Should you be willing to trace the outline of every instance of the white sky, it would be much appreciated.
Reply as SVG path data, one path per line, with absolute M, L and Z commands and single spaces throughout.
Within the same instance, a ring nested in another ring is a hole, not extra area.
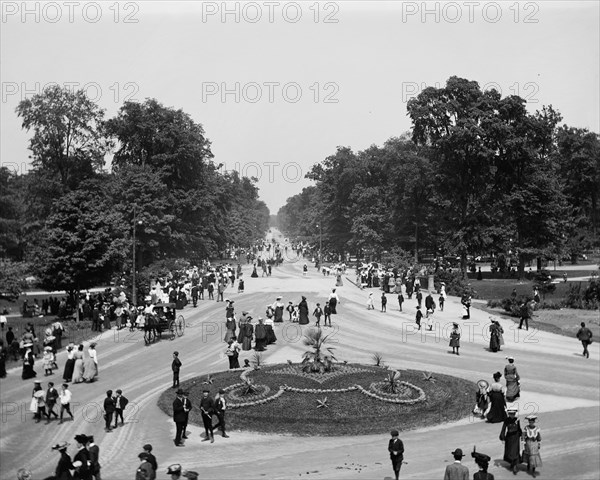
M 203 125 L 217 162 L 248 175 L 259 176 L 260 194 L 273 213 L 309 182 L 303 177 L 313 164 L 334 153 L 338 144 L 360 150 L 407 131 L 411 125 L 406 113 L 406 100 L 423 85 L 443 84 L 452 74 L 501 88 L 503 95 L 518 94 L 528 99 L 531 112 L 551 103 L 570 125 L 600 131 L 599 69 L 600 47 L 600 1 L 483 2 L 381 2 L 377 1 L 299 2 L 34 2 L 2 2 L 0 78 L 2 83 L 0 163 L 23 172 L 28 166 L 28 137 L 14 111 L 19 101 L 50 83 L 88 85 L 88 93 L 113 117 L 125 98 L 142 99 L 153 97 L 165 105 L 182 109 Z M 238 82 L 239 99 L 232 92 L 222 97 L 223 87 L 235 93 Z M 256 101 L 259 85 L 262 96 Z

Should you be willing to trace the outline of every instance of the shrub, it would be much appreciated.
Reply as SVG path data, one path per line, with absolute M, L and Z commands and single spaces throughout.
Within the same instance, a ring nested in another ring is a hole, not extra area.
M 487 306 L 491 308 L 503 308 L 502 301 L 504 300 L 500 299 L 491 299 L 487 301 Z
M 580 309 L 589 309 L 593 310 L 598 309 L 600 302 L 600 282 L 591 279 L 586 288 L 582 292 L 582 283 L 575 284 L 571 284 L 563 301 L 564 305 L 569 308 Z
M 534 278 L 535 286 L 537 287 L 544 298 L 546 294 L 552 294 L 556 289 L 556 284 L 552 283 L 552 276 L 548 270 L 544 269 L 538 272 L 537 272 Z
M 469 283 L 468 278 L 462 274 L 459 270 L 450 272 L 440 270 L 435 274 L 434 283 L 435 288 L 438 292 L 441 287 L 441 282 L 444 282 L 446 286 L 446 293 L 450 295 L 454 295 L 462 297 L 465 295 L 469 295 L 473 298 L 477 298 L 477 293 Z

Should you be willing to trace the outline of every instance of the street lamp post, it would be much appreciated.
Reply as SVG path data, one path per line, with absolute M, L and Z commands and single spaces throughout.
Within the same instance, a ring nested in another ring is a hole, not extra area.
M 319 227 L 320 234 L 319 239 L 319 265 L 321 265 L 322 259 L 322 225 L 320 224 L 316 225 Z
M 134 209 L 133 225 L 132 246 L 132 302 L 135 308 L 137 306 L 136 278 L 136 228 L 137 224 L 142 225 L 142 221 L 136 222 L 137 217 L 135 207 Z

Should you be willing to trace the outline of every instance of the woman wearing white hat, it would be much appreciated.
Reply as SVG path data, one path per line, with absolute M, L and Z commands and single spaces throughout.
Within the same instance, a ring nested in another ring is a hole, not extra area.
M 527 470 L 532 470 L 532 475 L 535 479 L 536 474 L 535 469 L 542 466 L 542 461 L 539 452 L 541 445 L 541 436 L 539 427 L 534 424 L 538 416 L 530 415 L 525 418 L 529 421 L 529 424 L 524 428 L 523 433 L 524 448 L 523 455 L 523 462 L 527 463 Z
M 511 471 L 516 475 L 518 469 L 518 465 L 520 461 L 520 444 L 522 432 L 518 418 L 516 409 L 507 409 L 508 417 L 504 421 L 500 435 L 500 439 L 504 444 L 504 454 L 503 459 L 510 464 Z

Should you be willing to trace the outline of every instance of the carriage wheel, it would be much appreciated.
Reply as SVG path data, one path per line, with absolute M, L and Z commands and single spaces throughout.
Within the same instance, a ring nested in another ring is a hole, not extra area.
M 183 336 L 185 328 L 185 320 L 183 316 L 184 315 L 179 315 L 176 320 L 177 334 L 179 336 Z
M 174 340 L 176 336 L 176 329 L 175 320 L 171 320 L 168 325 L 169 337 L 170 340 Z

